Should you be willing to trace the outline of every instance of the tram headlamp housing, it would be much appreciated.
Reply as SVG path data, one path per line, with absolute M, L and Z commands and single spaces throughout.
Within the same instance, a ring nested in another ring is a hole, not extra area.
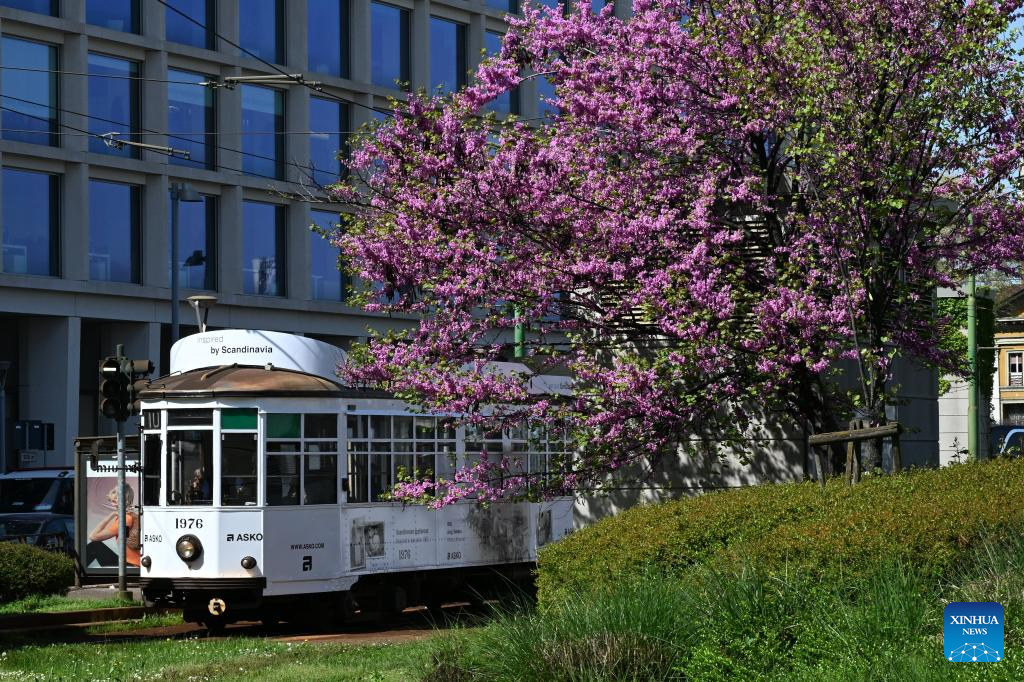
M 201 542 L 195 535 L 187 534 L 178 539 L 175 546 L 176 552 L 180 559 L 187 563 L 191 563 L 195 561 L 202 555 L 203 549 Z
M 245 569 L 252 569 L 256 566 L 257 562 L 255 558 L 251 556 L 245 556 L 241 561 L 241 566 Z
M 140 561 L 141 566 L 147 569 L 151 567 L 152 562 L 151 557 L 147 556 L 142 557 Z

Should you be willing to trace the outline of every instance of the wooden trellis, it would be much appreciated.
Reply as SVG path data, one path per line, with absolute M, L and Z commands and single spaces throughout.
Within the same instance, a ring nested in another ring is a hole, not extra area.
M 847 443 L 847 453 L 844 480 L 848 485 L 859 481 L 861 477 L 860 444 L 866 441 L 892 438 L 892 457 L 893 473 L 901 472 L 901 455 L 900 436 L 903 429 L 899 423 L 893 423 L 873 427 L 867 426 L 865 420 L 855 420 L 850 423 L 850 428 L 844 431 L 816 434 L 808 438 L 809 447 L 813 448 L 820 486 L 825 487 L 825 474 L 821 448 L 838 443 Z

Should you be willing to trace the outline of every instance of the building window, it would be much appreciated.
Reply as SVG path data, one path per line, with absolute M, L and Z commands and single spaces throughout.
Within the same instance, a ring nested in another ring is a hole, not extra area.
M 299 505 L 334 504 L 338 503 L 338 415 L 334 413 L 317 414 L 266 414 L 267 490 L 267 505 Z
M 502 115 L 519 114 L 519 87 L 503 94 L 494 99 L 486 108 Z M 500 53 L 502 42 L 504 37 L 502 33 L 490 31 L 485 31 L 485 49 L 488 56 L 495 56 Z
M 1009 386 L 1016 387 L 1024 387 L 1024 353 L 1018 352 L 1012 352 L 1008 354 L 1008 374 Z
M 486 0 L 486 6 L 489 8 L 498 10 L 502 12 L 515 14 L 517 11 L 517 0 Z M 539 4 L 546 4 L 542 0 Z
M 58 0 L 0 0 L 0 6 L 8 7 L 53 16 L 58 16 Z
M 242 150 L 243 156 L 242 167 L 244 173 L 280 179 L 284 174 L 284 93 L 278 90 L 254 85 L 242 85 Z
M 212 89 L 198 85 L 203 81 L 208 80 L 206 76 L 190 72 L 168 69 L 168 129 L 175 134 L 169 137 L 168 145 L 189 152 L 189 158 L 184 158 L 178 155 L 169 156 L 169 162 L 178 165 L 205 168 L 212 168 L 214 164 L 214 142 L 212 138 L 215 125 L 214 96 Z
M 215 3 L 208 0 L 166 0 L 168 6 L 165 9 L 165 34 L 166 40 L 196 47 L 210 49 L 215 49 Z
M 431 89 L 446 94 L 456 91 L 465 85 L 467 72 L 466 49 L 466 26 L 452 21 L 431 16 L 430 27 L 430 43 Z
M 1024 426 L 1024 403 L 1009 403 L 1003 405 L 1003 424 Z
M 265 203 L 247 201 L 243 203 L 243 292 L 247 294 L 273 296 L 285 296 L 285 242 L 286 236 L 284 207 Z
M 239 0 L 239 35 L 240 45 L 251 54 L 270 62 L 279 64 L 284 62 L 284 21 L 283 2 L 279 0 Z
M 313 300 L 343 301 L 345 297 L 346 277 L 340 269 L 340 250 L 317 231 L 310 230 L 310 255 L 311 291 Z M 339 216 L 336 212 L 322 211 L 311 211 L 311 219 L 313 224 L 329 233 L 334 231 L 339 221 Z
M 348 109 L 343 103 L 316 97 L 310 99 L 310 160 L 312 179 L 319 185 L 326 186 L 337 182 L 343 170 L 339 155 L 344 149 L 347 137 L 348 117 Z
M 55 175 L 9 168 L 4 168 L 2 176 L 2 221 L 3 251 L 0 269 L 3 273 L 58 276 L 59 178 Z
M 308 26 L 308 67 L 310 71 L 329 74 L 347 78 L 349 74 L 348 53 L 349 46 L 348 23 L 348 0 L 308 0 L 307 8 Z
M 86 21 L 90 24 L 122 32 L 139 33 L 140 28 L 138 0 L 86 0 Z
M 538 101 L 538 117 L 543 118 L 549 116 L 557 116 L 559 109 L 555 104 L 551 102 L 556 96 L 556 91 L 554 85 L 547 76 L 535 76 L 535 80 L 537 85 Z
M 140 186 L 97 180 L 89 180 L 89 267 L 91 280 L 140 283 L 140 250 L 141 190 Z
M 178 273 L 180 286 L 187 289 L 216 290 L 216 198 L 204 195 L 201 202 L 179 201 L 178 256 Z
M 55 72 L 58 68 L 56 47 L 44 44 L 5 36 L 0 43 L 0 57 L 5 68 L 0 81 L 2 93 L 2 132 L 2 139 L 58 146 L 57 126 L 57 76 Z
M 90 76 L 88 80 L 89 132 L 102 137 L 112 132 L 111 139 L 140 142 L 138 133 L 140 125 L 139 84 L 139 66 L 137 62 L 93 53 L 88 55 L 88 68 Z M 115 146 L 106 144 L 104 140 L 92 136 L 89 140 L 89 151 L 133 158 L 139 157 L 138 148 L 129 145 L 119 149 Z
M 406 84 L 409 80 L 409 11 L 378 2 L 371 2 L 371 82 L 377 85 L 396 88 L 396 81 Z

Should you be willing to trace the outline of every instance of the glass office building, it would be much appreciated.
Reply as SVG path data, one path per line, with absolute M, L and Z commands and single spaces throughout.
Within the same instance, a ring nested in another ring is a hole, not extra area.
M 402 328 L 409 320 L 367 313 L 350 306 L 352 287 L 366 286 L 338 270 L 339 248 L 321 235 L 337 226 L 343 206 L 290 198 L 319 195 L 346 172 L 344 154 L 355 130 L 387 115 L 388 99 L 419 88 L 445 95 L 467 84 L 484 51 L 496 52 L 517 0 L 173 0 L 163 3 L 129 0 L 0 0 L 0 97 L 3 103 L 0 157 L 0 361 L 11 361 L 6 384 L 6 419 L 53 422 L 57 446 L 40 465 L 69 465 L 74 437 L 113 433 L 114 425 L 96 412 L 97 361 L 123 343 L 128 356 L 153 359 L 162 373 L 170 361 L 171 273 L 177 271 L 181 299 L 198 294 L 218 297 L 209 317 L 210 328 L 239 327 L 303 333 L 344 347 L 371 327 L 383 330 Z M 500 115 L 538 116 L 538 90 L 532 83 L 491 106 Z M 320 93 L 296 83 L 247 83 L 234 88 L 210 87 L 230 76 L 269 76 L 283 72 L 322 82 Z M 200 200 L 179 202 L 178 262 L 171 262 L 171 184 L 189 183 Z M 178 305 L 182 335 L 196 332 L 195 318 L 187 303 Z M 7 466 L 19 464 L 11 442 Z

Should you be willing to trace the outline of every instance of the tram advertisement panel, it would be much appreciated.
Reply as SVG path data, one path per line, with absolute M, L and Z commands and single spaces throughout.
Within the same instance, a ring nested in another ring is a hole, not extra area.
M 122 532 L 118 520 L 118 490 L 117 457 L 112 453 L 101 453 L 94 456 L 80 456 L 76 484 L 78 499 L 76 510 L 77 545 L 83 568 L 90 575 L 117 575 L 119 555 L 119 537 Z M 137 452 L 131 452 L 125 461 L 127 470 L 125 483 L 126 521 L 126 564 L 129 574 L 137 574 L 141 551 L 140 494 L 137 470 L 138 466 Z
M 350 509 L 341 530 L 347 536 L 345 566 L 352 573 L 405 570 L 428 566 L 443 567 L 477 564 L 500 564 L 533 561 L 537 548 L 567 533 L 571 527 L 571 504 L 556 504 L 498 503 L 485 508 L 470 504 L 453 505 L 440 511 L 416 507 L 365 507 Z

